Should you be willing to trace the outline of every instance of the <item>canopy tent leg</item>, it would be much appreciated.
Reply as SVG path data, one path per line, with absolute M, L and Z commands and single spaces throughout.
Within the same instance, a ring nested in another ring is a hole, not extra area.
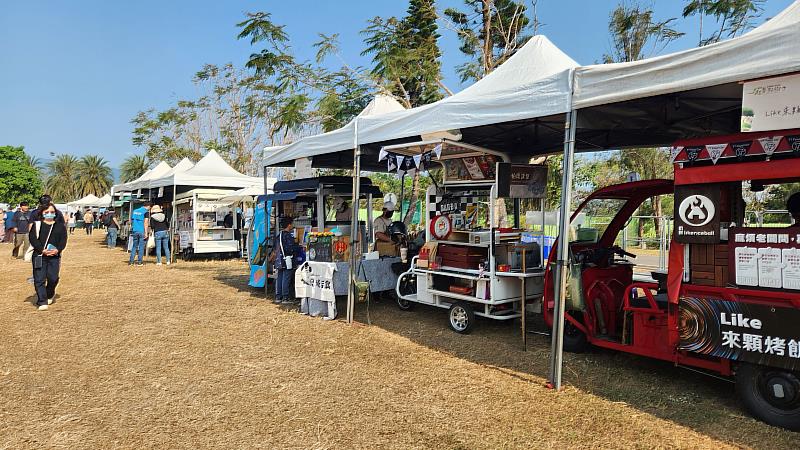
M 356 265 L 358 259 L 355 245 L 361 245 L 358 238 L 359 232 L 360 190 L 360 167 L 361 149 L 358 143 L 358 123 L 356 119 L 355 126 L 355 135 L 353 180 L 352 201 L 352 205 L 353 213 L 351 219 L 351 236 L 350 243 L 351 249 L 349 261 L 347 312 L 347 323 L 353 323 L 354 307 L 356 296 Z
M 569 229 L 571 214 L 571 203 L 574 161 L 574 149 L 577 121 L 577 111 L 573 110 L 566 115 L 565 134 L 562 173 L 563 173 L 559 222 L 557 265 L 557 280 L 555 284 L 555 301 L 552 332 L 549 379 L 551 387 L 556 390 L 561 389 L 563 354 L 563 336 L 565 309 L 567 273 L 569 269 Z
M 170 245 L 170 261 L 175 264 L 176 261 L 175 243 L 175 239 L 177 228 L 176 205 L 176 185 L 173 184 L 172 210 L 171 229 L 170 236 L 171 234 Z

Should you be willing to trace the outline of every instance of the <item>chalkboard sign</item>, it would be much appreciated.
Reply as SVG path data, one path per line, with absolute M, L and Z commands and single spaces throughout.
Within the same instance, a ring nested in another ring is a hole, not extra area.
M 497 197 L 504 198 L 544 198 L 546 193 L 547 179 L 547 167 L 540 165 L 516 165 L 509 163 L 498 162 L 496 171 L 497 175 Z

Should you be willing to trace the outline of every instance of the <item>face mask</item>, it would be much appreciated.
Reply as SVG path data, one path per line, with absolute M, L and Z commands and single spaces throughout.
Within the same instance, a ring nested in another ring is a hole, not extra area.
M 393 215 L 393 211 L 386 211 L 385 210 L 384 215 L 386 218 L 391 218 Z
M 51 220 L 56 218 L 56 214 L 54 213 L 44 213 L 43 216 L 46 219 Z

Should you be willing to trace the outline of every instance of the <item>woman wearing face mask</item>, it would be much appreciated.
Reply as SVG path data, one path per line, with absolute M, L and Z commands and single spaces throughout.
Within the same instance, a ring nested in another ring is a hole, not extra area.
M 48 309 L 48 305 L 52 303 L 59 278 L 61 255 L 67 244 L 67 231 L 63 222 L 56 221 L 56 207 L 51 203 L 45 206 L 40 207 L 39 216 L 43 219 L 34 223 L 29 232 L 30 243 L 33 248 L 33 275 L 37 298 L 37 304 L 38 310 L 43 311 Z

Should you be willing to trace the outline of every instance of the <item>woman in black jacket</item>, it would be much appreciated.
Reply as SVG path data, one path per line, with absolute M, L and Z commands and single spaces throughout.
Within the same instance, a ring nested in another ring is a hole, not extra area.
M 55 290 L 59 280 L 59 276 L 61 255 L 67 244 L 67 231 L 63 221 L 56 221 L 56 207 L 51 203 L 38 209 L 41 220 L 34 223 L 29 232 L 30 243 L 33 248 L 33 275 L 37 298 L 38 310 L 42 311 L 47 310 L 55 295 Z

